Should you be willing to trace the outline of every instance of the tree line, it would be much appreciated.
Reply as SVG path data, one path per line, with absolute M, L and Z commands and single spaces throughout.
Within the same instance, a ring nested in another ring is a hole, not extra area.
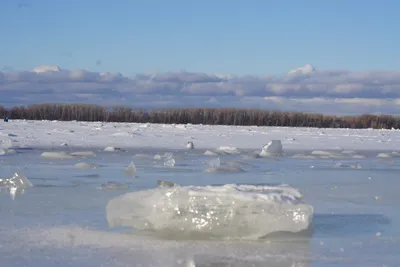
M 371 128 L 400 129 L 400 118 L 389 115 L 376 115 L 338 116 L 299 112 L 272 111 L 252 109 L 220 108 L 170 108 L 146 110 L 120 106 L 107 107 L 91 104 L 34 104 L 34 105 L 6 108 L 0 105 L 0 115 L 12 119 L 40 120 L 79 121 L 127 122 L 146 123 L 181 124 L 231 125 L 258 126 L 277 126 L 300 127 L 337 128 Z

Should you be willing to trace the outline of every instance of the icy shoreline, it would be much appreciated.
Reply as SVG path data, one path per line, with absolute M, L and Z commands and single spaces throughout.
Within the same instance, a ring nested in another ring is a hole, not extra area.
M 400 150 L 400 130 L 350 129 L 333 129 L 276 127 L 201 125 L 152 124 L 146 123 L 117 123 L 89 122 L 33 121 L 15 120 L 0 125 L 0 148 L 22 148 L 57 149 L 61 147 L 95 149 L 103 149 L 108 146 L 118 147 L 123 149 L 146 148 L 175 149 L 187 149 L 188 142 L 193 142 L 195 149 L 215 149 L 222 146 L 233 147 L 240 149 L 253 149 L 258 150 L 272 140 L 281 140 L 285 150 L 291 151 L 306 150 L 355 150 L 388 151 Z

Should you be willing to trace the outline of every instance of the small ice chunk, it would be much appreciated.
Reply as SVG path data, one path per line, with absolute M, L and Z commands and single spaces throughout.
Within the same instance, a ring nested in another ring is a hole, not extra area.
M 73 156 L 77 156 L 90 157 L 94 157 L 97 155 L 94 152 L 90 151 L 76 151 L 78 152 L 69 153 Z
M 136 177 L 136 173 L 137 173 L 136 167 L 133 161 L 128 165 L 128 166 L 125 171 L 125 174 L 131 177 Z
M 357 159 L 363 159 L 367 157 L 363 155 L 361 155 L 355 154 L 357 155 L 352 155 L 351 159 L 352 158 Z
M 7 149 L 6 152 L 6 154 L 15 154 L 18 152 L 16 150 L 12 149 Z
M 20 189 L 26 189 L 34 186 L 32 184 L 26 176 L 21 173 L 16 172 L 11 178 L 8 178 L 0 179 L 0 187 L 4 187 Z
M 179 185 L 173 182 L 160 180 L 157 180 L 157 185 L 160 187 L 172 187 L 179 186 Z
M 101 184 L 101 186 L 97 189 L 108 190 L 113 190 L 126 189 L 128 188 L 126 184 L 124 184 L 117 182 L 106 182 L 108 183 Z
M 85 162 L 81 162 L 76 164 L 75 163 L 75 167 L 81 169 L 93 169 L 98 167 L 97 165 L 91 164 Z
M 221 146 L 216 150 L 218 150 L 227 154 L 233 155 L 234 154 L 240 154 L 240 152 L 238 148 L 236 147 L 225 146 Z
M 173 158 L 167 158 L 164 162 L 164 166 L 169 167 L 174 167 L 176 162 L 175 163 L 175 159 Z
M 207 163 L 210 167 L 215 168 L 220 167 L 221 164 L 219 156 L 218 158 L 213 159 L 207 162 Z
M 392 158 L 392 155 L 388 153 L 379 153 L 377 156 L 377 158 Z
M 108 152 L 112 152 L 121 151 L 121 148 L 113 147 L 114 146 L 109 146 L 105 148 L 104 151 Z
M 47 158 L 58 159 L 72 159 L 75 157 L 65 152 L 43 152 L 41 155 L 41 157 Z
M 222 166 L 210 167 L 203 171 L 206 173 L 237 173 L 244 172 L 244 170 L 238 165 L 220 165 Z
M 189 149 L 194 149 L 194 143 L 191 141 L 187 142 L 186 148 L 187 147 Z
M 344 150 L 340 152 L 343 154 L 350 155 L 351 154 L 355 154 L 356 152 L 352 150 Z
M 312 155 L 298 154 L 296 154 L 292 156 L 292 158 L 305 159 L 315 159 L 316 157 Z
M 112 134 L 112 136 L 119 137 L 132 137 L 132 134 L 131 134 L 127 132 L 119 132 Z
M 215 152 L 208 150 L 204 152 L 204 155 L 207 156 L 218 156 L 219 154 Z
M 352 167 L 348 164 L 340 162 L 339 162 L 335 164 L 335 167 L 342 168 L 348 168 Z
M 14 145 L 12 145 L 12 140 L 8 137 L 6 137 L 6 138 L 0 141 L 0 147 L 1 149 L 5 149 L 5 150 L 10 148 Z
M 359 163 L 355 163 L 357 164 L 353 164 L 352 163 L 351 168 L 356 169 L 362 169 L 362 165 Z
M 271 140 L 262 148 L 260 153 L 258 154 L 263 157 L 274 156 L 278 156 L 283 155 L 283 149 L 282 145 L 281 140 Z
M 315 150 L 311 152 L 312 155 L 325 156 L 330 156 L 332 153 L 328 151 Z

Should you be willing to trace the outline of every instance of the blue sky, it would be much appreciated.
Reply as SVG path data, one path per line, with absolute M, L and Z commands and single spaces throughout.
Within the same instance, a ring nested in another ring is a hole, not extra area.
M 400 114 L 400 15 L 400 0 L 302 0 L 250 0 L 246 1 L 210 0 L 117 0 L 113 1 L 91 0 L 1 0 L 0 5 L 0 86 L 5 106 L 45 102 L 78 102 L 149 107 L 244 107 L 347 114 L 362 113 L 383 113 Z M 59 67 L 46 67 L 34 70 L 37 66 L 55 65 Z M 295 74 L 287 72 L 297 68 Z
M 126 75 L 151 71 L 177 71 L 182 70 L 212 73 L 256 74 L 280 74 L 296 67 L 309 63 L 320 69 L 344 69 L 355 70 L 378 69 L 399 69 L 400 26 L 400 1 L 392 0 L 373 1 L 349 0 L 322 1 L 318 0 L 291 1 L 287 0 L 250 0 L 246 1 L 210 0 L 195 1 L 181 0 L 117 0 L 113 1 L 91 0 L 56 1 L 52 0 L 2 0 L 0 4 L 0 32 L 2 39 L 0 57 L 2 65 L 16 69 L 30 69 L 38 65 L 55 64 L 68 69 L 84 68 L 94 70 L 118 71 Z M 28 5 L 23 8 L 17 8 L 19 3 Z M 101 60 L 101 66 L 96 65 L 96 60 Z

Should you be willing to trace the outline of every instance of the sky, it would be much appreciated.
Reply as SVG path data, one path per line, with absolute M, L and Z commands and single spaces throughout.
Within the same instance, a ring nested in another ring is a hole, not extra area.
M 1 0 L 0 5 L 0 89 L 8 100 L 2 100 L 3 105 L 27 104 L 41 102 L 80 102 L 106 104 L 138 105 L 148 107 L 245 107 L 331 113 L 385 113 L 400 114 L 400 15 L 400 0 L 325 0 L 290 0 L 204 0 L 200 1 L 176 0 L 84 0 L 55 1 L 51 0 Z M 39 66 L 58 66 L 57 71 L 38 72 L 32 70 Z M 293 74 L 288 71 L 306 66 Z

